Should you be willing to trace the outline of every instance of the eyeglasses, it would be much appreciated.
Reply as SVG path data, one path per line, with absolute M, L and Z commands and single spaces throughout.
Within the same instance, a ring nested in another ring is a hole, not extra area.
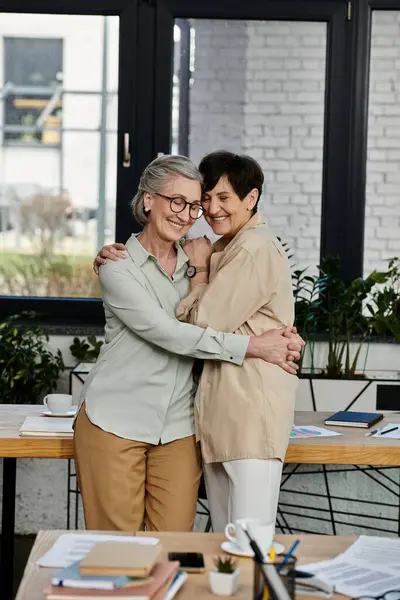
M 159 196 L 169 201 L 170 205 L 171 211 L 177 214 L 183 212 L 188 204 L 189 208 L 189 214 L 190 218 L 196 220 L 200 218 L 204 214 L 204 210 L 200 203 L 193 203 L 187 202 L 184 198 L 180 197 L 171 197 L 163 194 L 157 193 L 153 195 Z
M 389 591 L 379 596 L 363 596 L 353 600 L 400 600 L 400 590 L 392 590 L 394 591 Z

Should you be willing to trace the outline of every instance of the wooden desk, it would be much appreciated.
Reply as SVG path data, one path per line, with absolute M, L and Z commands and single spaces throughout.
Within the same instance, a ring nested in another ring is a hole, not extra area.
M 19 430 L 26 416 L 39 416 L 45 407 L 42 405 L 14 405 L 0 404 L 0 457 L 7 458 L 73 458 L 73 444 L 71 438 L 55 437 L 19 437 Z
M 2 582 L 2 600 L 12 600 L 15 515 L 16 478 L 16 458 L 73 458 L 73 444 L 71 438 L 55 437 L 44 438 L 19 436 L 19 429 L 25 417 L 39 415 L 43 407 L 35 405 L 0 405 L 0 457 L 4 457 L 3 468 L 3 489 L 0 578 Z M 353 428 L 334 428 L 344 433 L 343 436 L 328 438 L 314 438 L 291 441 L 284 461 L 290 463 L 321 464 L 349 464 L 386 466 L 400 466 L 400 441 L 396 440 L 365 437 L 366 430 Z M 296 412 L 295 421 L 297 425 L 323 425 L 324 419 L 332 413 L 310 412 Z M 390 421 L 400 423 L 400 415 L 390 415 Z
M 382 436 L 382 438 L 366 437 L 367 429 L 347 427 L 331 427 L 329 428 L 344 435 L 332 437 L 291 440 L 284 462 L 291 463 L 316 464 L 336 464 L 390 466 L 400 466 L 400 440 L 390 439 Z M 295 415 L 295 425 L 313 425 L 325 427 L 324 420 L 333 414 L 330 412 L 297 411 Z M 382 427 L 389 422 L 400 423 L 400 414 L 391 414 L 375 426 Z
M 13 575 L 15 520 L 16 481 L 16 458 L 73 458 L 73 444 L 71 438 L 55 437 L 44 438 L 40 437 L 19 437 L 19 430 L 26 416 L 39 416 L 44 407 L 40 405 L 0 405 L 0 455 L 3 459 L 3 478 L 1 550 L 0 577 L 2 588 L 2 600 L 11 600 L 13 589 Z
M 345 435 L 328 438 L 313 438 L 297 440 L 291 440 L 284 462 L 291 463 L 320 464 L 346 464 L 400 466 L 400 441 L 386 438 L 377 438 L 365 437 L 366 430 L 361 428 L 333 427 Z M 43 407 L 34 405 L 0 405 L 0 457 L 21 458 L 73 458 L 73 446 L 72 439 L 59 437 L 40 438 L 28 437 L 20 437 L 18 432 L 26 416 L 38 416 Z M 297 411 L 295 415 L 295 425 L 315 425 L 324 426 L 324 420 L 333 413 L 305 411 Z M 382 426 L 388 421 L 400 424 L 400 414 L 392 414 L 377 426 Z
M 38 568 L 35 563 L 52 545 L 62 532 L 58 531 L 43 531 L 38 534 L 26 567 L 22 581 L 17 594 L 16 600 L 43 600 L 43 590 L 49 585 L 53 569 Z M 302 540 L 296 553 L 300 565 L 301 564 L 330 559 L 346 549 L 357 538 L 350 536 L 335 536 L 303 535 L 297 536 L 285 535 L 277 535 L 275 539 L 288 548 L 298 536 Z M 150 533 L 160 539 L 163 546 L 163 553 L 166 560 L 168 551 L 196 551 L 203 552 L 207 570 L 213 569 L 213 557 L 224 554 L 220 547 L 222 542 L 225 538 L 223 534 L 186 533 Z M 181 600 L 215 600 L 208 587 L 208 573 L 191 575 L 177 597 Z M 241 575 L 241 584 L 238 592 L 235 597 L 239 600 L 252 600 L 253 559 L 242 558 L 237 560 Z M 344 597 L 334 594 L 334 598 L 343 600 Z M 303 597 L 308 600 L 307 596 Z

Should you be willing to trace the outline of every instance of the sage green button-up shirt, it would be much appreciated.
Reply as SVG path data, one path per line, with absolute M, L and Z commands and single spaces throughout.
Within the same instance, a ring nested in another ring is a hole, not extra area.
M 193 402 L 195 391 L 192 372 L 194 358 L 226 361 L 239 365 L 243 362 L 249 341 L 249 336 L 226 333 L 181 322 L 174 317 L 179 301 L 189 293 L 190 285 L 186 276 L 187 258 L 181 247 L 177 244 L 177 266 L 173 278 L 166 274 L 155 257 L 145 250 L 135 236 L 131 236 L 126 245 L 126 258 L 115 262 L 109 261 L 101 267 L 99 275 L 106 318 L 105 341 L 97 361 L 84 385 L 81 397 L 81 403 L 85 400 L 87 414 L 90 421 L 104 430 L 124 438 L 155 444 L 166 443 L 194 434 L 194 415 Z

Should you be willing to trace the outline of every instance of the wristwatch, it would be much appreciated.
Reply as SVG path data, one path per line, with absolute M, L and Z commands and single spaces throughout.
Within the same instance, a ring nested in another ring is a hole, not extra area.
M 186 274 L 188 278 L 192 278 L 198 273 L 204 272 L 208 272 L 208 268 L 206 267 L 198 267 L 191 265 L 189 265 L 187 269 Z

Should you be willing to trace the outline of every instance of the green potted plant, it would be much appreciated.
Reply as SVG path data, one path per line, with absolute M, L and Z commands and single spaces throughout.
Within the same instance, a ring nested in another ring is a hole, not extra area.
M 54 351 L 50 348 L 48 335 L 34 321 L 36 315 L 29 313 L 13 316 L 0 323 L 0 402 L 14 404 L 30 404 L 35 403 L 56 388 L 58 380 L 64 368 L 63 359 L 60 350 Z
M 364 279 L 360 277 L 353 280 L 349 283 L 345 283 L 340 274 L 340 260 L 336 257 L 327 257 L 321 261 L 318 275 L 307 275 L 306 270 L 294 272 L 293 282 L 296 311 L 296 324 L 300 334 L 307 343 L 306 350 L 310 355 L 310 365 L 312 374 L 333 379 L 351 379 L 363 377 L 363 371 L 359 371 L 359 358 L 364 345 L 373 331 L 396 336 L 400 340 L 400 323 L 399 319 L 400 307 L 399 295 L 400 283 L 400 261 L 393 259 L 389 263 L 389 272 L 374 272 Z M 314 371 L 314 346 L 317 333 L 325 334 L 327 338 L 328 350 L 326 365 L 319 374 Z M 304 366 L 302 357 L 300 367 Z M 394 285 L 396 281 L 397 290 Z
M 310 357 L 310 363 L 311 371 L 314 372 L 314 349 L 317 327 L 318 318 L 321 312 L 321 307 L 324 297 L 327 277 L 321 273 L 315 274 L 309 274 L 308 269 L 294 271 L 292 276 L 293 286 L 293 292 L 295 304 L 296 324 L 299 333 L 306 343 L 301 355 L 299 363 L 299 375 L 301 375 L 304 361 L 306 355 Z
M 240 573 L 236 567 L 237 563 L 230 557 L 219 557 L 214 560 L 214 562 L 216 569 L 209 573 L 209 581 L 211 590 L 215 595 L 228 596 L 232 596 L 237 591 L 240 580 Z
M 344 378 L 349 379 L 363 376 L 363 372 L 357 371 L 360 354 L 364 344 L 372 330 L 372 320 L 366 316 L 365 311 L 371 311 L 371 293 L 376 284 L 383 284 L 387 277 L 385 273 L 372 272 L 366 279 L 359 277 L 346 284 L 340 274 L 341 265 L 339 259 L 335 257 L 327 257 L 321 263 L 320 271 L 326 282 L 320 307 L 320 319 L 321 329 L 326 331 L 328 338 L 328 358 L 325 370 L 326 375 L 331 378 Z
M 92 363 L 95 362 L 99 354 L 103 341 L 98 341 L 95 335 L 88 335 L 86 339 L 81 339 L 77 337 L 73 338 L 73 342 L 69 348 L 72 355 L 80 362 Z
M 310 381 L 305 381 L 300 385 L 296 400 L 297 410 L 309 410 L 311 406 L 321 410 L 332 410 L 346 406 L 361 392 L 365 375 L 365 365 L 360 365 L 361 352 L 370 341 L 373 332 L 387 338 L 400 339 L 400 260 L 396 258 L 390 259 L 387 271 L 379 272 L 375 271 L 365 278 L 357 278 L 349 282 L 342 280 L 339 258 L 327 257 L 321 261 L 318 274 L 308 276 L 307 271 L 295 271 L 293 276 L 294 292 L 296 304 L 296 324 L 300 333 L 307 343 L 305 356 L 301 361 L 300 377 L 307 377 Z M 322 344 L 318 346 L 318 358 L 325 357 L 317 364 L 316 347 L 317 335 L 321 340 Z
M 400 341 L 400 258 L 395 257 L 388 260 L 388 270 L 385 274 L 383 285 L 378 285 L 374 288 L 368 308 L 373 331 L 377 334 L 383 337 L 391 336 Z

